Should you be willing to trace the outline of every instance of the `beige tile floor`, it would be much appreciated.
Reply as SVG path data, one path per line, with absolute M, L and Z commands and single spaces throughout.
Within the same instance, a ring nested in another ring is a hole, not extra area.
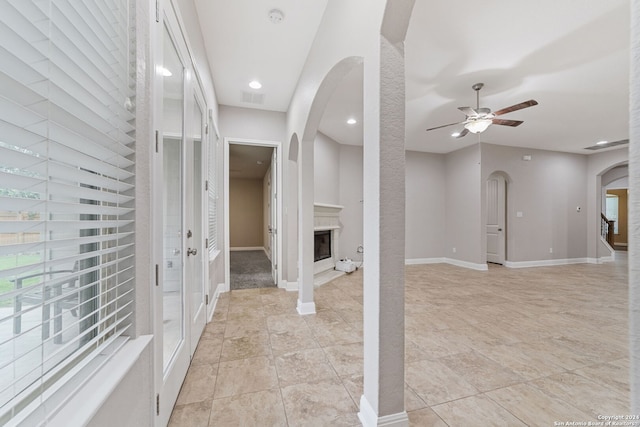
M 406 272 L 406 326 L 405 405 L 412 426 L 554 426 L 554 422 L 595 421 L 599 415 L 629 414 L 629 365 L 627 335 L 627 274 L 625 261 L 601 265 L 579 265 L 515 269 L 493 266 L 485 273 L 447 265 L 407 266 Z M 316 290 L 317 314 L 303 317 L 295 312 L 296 294 L 276 289 L 235 290 L 220 297 L 213 320 L 205 329 L 171 418 L 170 426 L 360 426 L 357 415 L 362 388 L 362 271 L 332 281 Z

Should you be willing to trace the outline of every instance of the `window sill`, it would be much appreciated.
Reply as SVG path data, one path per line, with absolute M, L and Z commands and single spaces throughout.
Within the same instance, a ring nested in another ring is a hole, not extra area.
M 145 335 L 126 342 L 123 347 L 111 355 L 99 356 L 110 358 L 96 372 L 91 374 L 90 378 L 79 387 L 76 391 L 50 418 L 46 424 L 49 427 L 65 427 L 71 425 L 87 425 L 106 401 L 117 388 L 120 383 L 153 340 L 151 335 Z
M 221 251 L 218 249 L 217 249 L 211 254 L 210 254 L 209 258 L 209 262 L 214 262 L 217 258 L 219 255 L 220 257 Z

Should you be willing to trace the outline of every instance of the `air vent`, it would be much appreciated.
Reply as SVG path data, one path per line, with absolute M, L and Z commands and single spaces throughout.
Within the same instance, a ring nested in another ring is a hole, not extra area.
M 604 144 L 598 144 L 588 147 L 584 149 L 591 150 L 598 150 L 612 147 L 626 144 L 630 143 L 628 139 L 623 139 L 625 140 L 622 140 L 611 142 Z
M 256 104 L 260 105 L 264 104 L 264 94 L 260 93 L 254 93 L 242 91 L 242 102 L 247 103 Z

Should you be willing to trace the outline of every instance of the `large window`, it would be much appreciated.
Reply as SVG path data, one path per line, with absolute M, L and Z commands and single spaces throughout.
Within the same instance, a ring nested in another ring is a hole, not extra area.
M 127 0 L 0 0 L 0 209 L 0 425 L 23 416 L 26 411 L 36 407 L 106 347 L 124 340 L 132 321 L 134 277 L 134 167 L 135 41 L 131 35 L 132 7 Z

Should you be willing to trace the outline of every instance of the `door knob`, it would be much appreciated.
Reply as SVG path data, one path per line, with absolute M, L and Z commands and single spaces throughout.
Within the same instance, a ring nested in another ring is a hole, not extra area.
M 187 256 L 194 255 L 194 256 L 197 255 L 197 249 L 193 248 L 192 250 L 192 248 L 188 248 L 187 252 Z
M 502 231 L 502 228 L 498 228 L 498 231 Z

